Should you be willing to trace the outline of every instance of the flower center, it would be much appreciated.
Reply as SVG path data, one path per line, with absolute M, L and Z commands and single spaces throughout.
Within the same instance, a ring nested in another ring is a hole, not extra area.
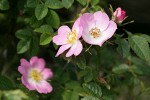
M 30 75 L 32 79 L 36 81 L 40 81 L 42 78 L 41 74 L 36 70 L 32 70 Z
M 71 44 L 74 43 L 77 38 L 76 33 L 76 31 L 74 29 L 71 33 L 70 31 L 67 37 L 67 42 Z
M 88 32 L 95 38 L 100 37 L 100 32 L 101 34 L 100 30 L 100 28 L 99 30 L 96 26 L 95 28 L 93 28 Z

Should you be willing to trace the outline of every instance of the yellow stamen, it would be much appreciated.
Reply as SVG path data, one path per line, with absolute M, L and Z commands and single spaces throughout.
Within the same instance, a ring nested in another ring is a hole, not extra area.
M 40 81 L 42 78 L 41 74 L 36 70 L 32 70 L 30 76 L 33 80 L 38 81 Z
M 70 31 L 67 37 L 67 41 L 69 44 L 73 44 L 77 38 L 76 33 L 76 31 L 74 29 L 71 33 Z
M 101 29 L 99 29 L 95 27 L 96 28 L 92 28 L 89 32 L 94 38 L 100 37 L 100 32 L 101 34 L 100 30 Z

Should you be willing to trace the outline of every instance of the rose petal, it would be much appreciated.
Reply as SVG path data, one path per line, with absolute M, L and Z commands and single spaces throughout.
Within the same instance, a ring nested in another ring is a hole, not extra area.
M 114 16 L 120 17 L 121 15 L 121 8 L 119 6 L 114 13 Z
M 119 17 L 118 18 L 119 21 L 125 20 L 124 19 L 126 16 L 126 12 L 122 10 L 121 12 L 121 16 Z
M 22 74 L 28 73 L 26 72 L 29 70 L 30 66 L 29 62 L 27 60 L 23 59 L 20 60 L 21 66 L 19 66 L 18 71 Z
M 89 33 L 89 32 L 85 34 L 82 34 L 82 37 L 85 42 L 91 44 L 93 39 L 91 35 Z
M 20 62 L 22 67 L 26 67 L 24 68 L 30 67 L 30 63 L 25 59 L 21 59 Z
M 62 45 L 67 44 L 67 40 L 66 35 L 57 35 L 53 37 L 53 42 L 57 45 Z
M 83 39 L 88 43 L 94 45 L 99 45 L 105 38 L 105 37 L 102 33 L 100 37 L 95 38 L 91 36 L 89 35 L 91 34 L 86 34 L 88 35 L 83 35 Z M 106 38 L 107 38 L 107 37 L 106 36 Z
M 23 75 L 27 74 L 29 69 L 29 67 L 27 67 L 19 66 L 18 69 L 19 72 Z
M 103 12 L 99 11 L 94 13 L 94 17 L 96 25 L 96 27 L 98 27 L 102 33 L 102 31 L 103 31 L 108 27 L 109 23 L 109 18 L 107 14 Z
M 44 80 L 46 80 L 53 77 L 53 71 L 52 73 L 51 69 L 45 68 L 41 73 L 43 77 Z
M 83 48 L 83 47 L 80 41 L 78 39 L 76 49 L 74 53 L 75 56 L 78 56 L 81 52 Z
M 101 39 L 98 40 L 100 40 L 99 45 L 102 46 L 102 44 L 110 38 L 112 37 L 115 32 L 117 28 L 117 26 L 115 22 L 111 21 L 110 21 L 109 25 L 106 30 L 102 33 L 102 35 Z
M 57 57 L 62 53 L 69 48 L 70 48 L 71 45 L 69 44 L 65 44 L 67 45 L 62 45 L 59 49 L 55 57 Z
M 95 22 L 93 14 L 88 13 L 84 13 L 86 14 L 82 14 L 84 15 L 80 18 L 82 18 L 81 22 L 83 29 L 82 37 L 84 41 L 90 44 L 91 44 L 92 36 L 90 34 L 90 30 L 93 28 L 95 28 Z
M 73 55 L 76 49 L 77 43 L 76 41 L 76 43 L 72 45 L 69 51 L 67 52 L 66 57 L 69 57 Z
M 22 83 L 30 90 L 35 90 L 35 89 L 34 85 L 30 84 L 28 81 L 28 77 L 26 76 L 22 76 L 21 79 Z
M 114 13 L 113 15 L 118 18 L 115 20 L 119 21 L 123 21 L 126 16 L 126 12 L 119 7 L 118 7 Z
M 82 15 L 81 18 L 81 24 L 83 28 L 83 34 L 88 34 L 91 29 L 91 28 L 95 28 L 95 22 L 93 14 L 89 13 L 86 13 Z
M 58 30 L 58 35 L 66 35 L 70 32 L 71 32 L 70 28 L 67 26 L 61 26 Z
M 105 35 L 109 38 L 111 38 L 115 32 L 117 28 L 117 26 L 115 22 L 111 21 L 110 21 L 109 25 L 106 30 L 101 33 Z
M 36 90 L 40 93 L 44 93 L 45 94 L 50 93 L 53 89 L 51 85 L 47 82 L 44 80 L 40 82 L 41 83 L 36 84 Z
M 72 31 L 76 30 L 77 34 L 77 38 L 79 39 L 80 38 L 82 34 L 82 29 L 83 31 L 81 24 L 81 20 L 80 22 L 81 18 L 80 16 L 75 22 L 73 26 Z
M 99 44 L 98 42 L 99 46 L 102 46 L 104 42 L 108 40 L 109 38 L 106 36 L 101 37 L 99 40 Z
M 32 67 L 33 68 L 39 71 L 42 71 L 45 66 L 45 62 L 44 59 L 36 57 L 35 55 L 34 58 L 33 56 L 30 60 L 30 63 Z

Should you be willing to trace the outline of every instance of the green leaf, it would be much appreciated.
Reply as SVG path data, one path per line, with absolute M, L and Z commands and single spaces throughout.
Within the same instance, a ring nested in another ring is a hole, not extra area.
M 54 32 L 51 26 L 47 25 L 44 25 L 40 26 L 40 27 L 35 29 L 34 31 L 37 32 L 45 34 L 49 34 L 49 35 L 53 33 Z
M 9 8 L 9 4 L 8 0 L 0 0 L 0 10 L 8 10 Z
M 9 90 L 14 88 L 15 87 L 12 81 L 5 76 L 0 76 L 0 90 Z
M 145 34 L 141 34 L 143 35 L 139 35 L 147 40 L 146 41 L 150 43 L 150 36 Z
M 103 93 L 102 100 L 116 100 L 116 96 L 113 94 L 115 93 L 109 90 L 103 89 Z M 116 81 L 118 81 L 117 79 Z
M 32 26 L 30 27 L 36 28 L 40 27 L 42 25 L 43 21 L 44 20 L 36 20 L 38 19 L 34 16 L 30 17 L 32 18 L 27 18 L 25 19 L 26 23 L 28 23 Z
M 32 8 L 36 7 L 39 2 L 39 0 L 27 0 L 27 7 L 31 7 Z
M 149 75 L 150 72 L 150 68 L 147 62 L 146 61 L 136 57 L 132 56 L 130 61 L 131 61 L 133 65 L 131 67 L 134 72 L 139 75 Z
M 119 74 L 123 73 L 127 71 L 128 71 L 129 67 L 129 66 L 125 64 L 122 64 L 117 67 L 114 67 L 112 70 L 114 73 Z
M 33 34 L 33 36 L 31 40 L 29 52 L 30 57 L 34 56 L 35 54 L 36 56 L 39 51 L 39 39 L 37 35 L 35 34 Z
M 79 79 L 80 78 L 86 75 L 91 71 L 89 70 L 84 69 L 86 70 L 81 70 L 78 74 Z
M 135 73 L 139 75 L 144 75 L 142 76 L 146 75 L 144 76 L 149 75 L 150 71 L 150 70 L 149 66 L 143 66 L 145 65 L 141 66 L 138 66 L 135 65 L 131 66 L 132 69 Z
M 138 85 L 140 82 L 140 80 L 139 79 L 135 77 L 131 77 L 130 80 L 130 84 L 132 84 L 134 86 Z
M 46 45 L 50 43 L 52 39 L 52 37 L 50 35 L 46 34 L 41 34 L 40 39 L 40 45 Z
M 85 69 L 87 67 L 86 64 L 86 60 L 84 56 L 85 55 L 82 55 L 78 56 L 75 60 L 75 62 L 80 69 Z
M 76 91 L 79 92 L 82 90 L 82 87 L 81 87 L 79 82 L 75 81 L 70 81 L 66 83 L 65 86 L 67 89 L 71 89 Z
M 130 61 L 137 66 L 139 66 L 143 68 L 143 65 L 145 67 L 149 67 L 148 63 L 146 62 L 144 62 L 146 61 L 137 57 L 131 56 L 133 57 L 129 58 Z
M 21 90 L 17 89 L 18 90 L 14 90 L 4 91 L 3 94 L 4 94 L 3 97 L 4 100 L 29 100 L 29 99 L 26 94 L 27 93 L 22 92 Z M 35 99 L 34 98 L 34 100 L 35 100 Z
M 88 74 L 84 76 L 84 80 L 86 83 L 92 81 L 93 77 L 93 73 L 91 72 L 88 73 Z
M 83 98 L 80 99 L 83 100 L 101 100 L 99 98 L 92 96 L 87 96 Z
M 132 49 L 136 54 L 138 56 L 142 59 L 147 60 L 149 60 L 150 58 L 150 50 L 149 45 L 145 38 L 135 35 L 131 35 L 133 36 L 129 36 L 128 40 L 130 45 Z
M 77 92 L 75 91 L 67 91 L 67 90 L 62 94 L 63 100 L 79 100 L 79 96 Z
M 144 88 L 143 86 L 142 90 L 143 88 L 143 92 L 139 95 L 137 100 L 149 100 L 150 88 L 148 87 Z
M 83 87 L 85 91 L 86 92 L 90 95 L 96 96 L 96 97 L 100 98 L 102 96 L 102 92 L 101 88 L 98 84 L 94 83 L 91 83 L 87 84 L 83 84 Z
M 36 6 L 35 11 L 35 15 L 38 20 L 40 20 L 44 18 L 47 14 L 48 13 L 48 9 L 44 4 L 40 4 Z
M 57 45 L 53 42 L 53 46 L 55 49 L 56 50 L 57 50 L 59 46 Z
M 17 45 L 17 53 L 20 54 L 25 52 L 29 49 L 30 45 L 30 40 L 23 40 L 19 41 L 19 43 Z
M 124 29 L 123 30 L 129 35 L 127 36 L 132 36 L 134 34 L 132 33 L 131 32 Z
M 64 7 L 68 9 L 69 8 L 71 7 L 74 1 L 75 0 L 62 0 L 62 3 Z
M 60 24 L 60 20 L 58 15 L 55 11 L 51 10 L 48 12 L 47 18 L 46 16 L 46 21 L 48 24 L 49 25 L 52 27 L 57 29 L 58 28 Z
M 63 7 L 62 2 L 58 0 L 47 0 L 45 3 L 45 4 L 48 8 L 55 9 L 59 9 Z
M 115 100 L 113 96 L 114 95 L 106 95 L 105 97 L 104 95 L 102 100 Z
M 93 13 L 97 11 L 103 11 L 103 7 L 102 9 L 101 6 L 97 5 L 93 6 L 92 7 L 91 12 L 93 12 Z
M 25 40 L 29 40 L 32 36 L 32 34 L 30 30 L 26 29 L 21 29 L 17 31 L 16 32 L 15 34 L 18 39 Z
M 146 73 L 142 70 L 143 68 L 138 67 L 134 65 L 130 67 L 132 68 L 132 69 L 136 74 L 140 75 L 144 75 Z
M 77 0 L 80 4 L 84 6 L 85 5 L 86 5 L 87 0 Z
M 39 96 L 36 92 L 32 91 L 30 91 L 22 84 L 21 84 L 17 87 L 24 92 L 28 98 L 27 100 L 39 100 Z M 16 100 L 16 99 L 15 98 L 15 100 Z M 22 99 L 21 98 L 21 100 L 22 100 Z M 23 100 L 24 100 L 24 99 L 23 98 Z M 25 98 L 25 100 L 26 100 L 26 99 Z
M 119 39 L 117 40 L 116 41 L 116 42 L 118 45 L 117 51 L 122 55 L 123 55 L 124 59 L 126 57 L 128 57 L 130 51 L 130 47 L 128 41 L 127 41 L 124 39 Z
M 60 81 L 60 84 L 64 84 L 64 83 L 67 83 L 70 80 L 70 74 L 69 73 L 63 73 L 62 75 L 61 72 L 57 73 L 57 78 Z M 55 57 L 55 54 L 52 56 Z M 60 78 L 61 75 L 61 78 Z M 60 71 L 60 70 L 59 70 Z M 58 72 L 58 71 L 57 71 Z
M 99 2 L 99 0 L 91 0 L 91 5 L 94 6 L 98 4 Z

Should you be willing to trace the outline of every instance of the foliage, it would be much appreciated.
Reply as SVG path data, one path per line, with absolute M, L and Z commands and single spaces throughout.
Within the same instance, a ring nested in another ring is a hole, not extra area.
M 122 30 L 124 26 L 118 26 L 122 33 L 116 31 L 115 35 L 105 43 L 102 47 L 86 44 L 83 51 L 79 56 L 75 57 L 66 58 L 64 54 L 59 57 L 55 57 L 58 47 L 52 41 L 53 36 L 57 34 L 58 28 L 62 25 L 67 25 L 72 26 L 75 20 L 82 14 L 87 12 L 104 11 L 107 9 L 102 9 L 105 3 L 106 4 L 108 3 L 104 0 L 0 0 L 0 21 L 1 25 L 0 32 L 2 33 L 0 36 L 0 55 L 1 53 L 0 61 L 1 65 L 0 70 L 0 100 L 58 100 L 120 100 L 119 98 L 123 98 L 121 100 L 147 100 L 146 97 L 149 97 L 149 89 L 150 84 L 149 80 L 150 72 L 150 49 L 149 45 L 150 41 L 150 36 L 142 33 L 133 33 L 126 30 Z M 20 58 L 25 58 L 29 59 L 34 55 L 42 57 L 46 60 L 47 66 L 51 68 L 54 74 L 53 80 L 49 80 L 53 87 L 53 92 L 48 94 L 40 94 L 35 91 L 30 91 L 23 86 L 21 82 L 21 76 L 17 69 L 20 63 L 19 62 Z

